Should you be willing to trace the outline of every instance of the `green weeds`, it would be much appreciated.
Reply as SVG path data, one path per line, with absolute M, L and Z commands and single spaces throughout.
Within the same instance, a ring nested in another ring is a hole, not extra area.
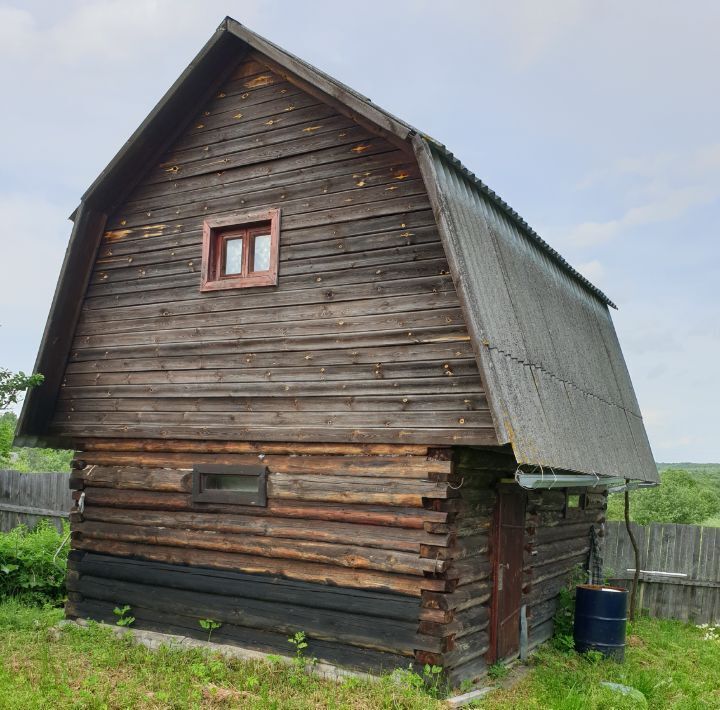
M 164 646 L 154 652 L 134 643 L 130 635 L 117 636 L 110 627 L 90 622 L 86 628 L 70 624 L 54 629 L 63 612 L 51 606 L 27 606 L 14 599 L 0 603 L 0 706 L 4 710 L 32 710 L 51 707 L 157 710 L 168 708 L 335 709 L 440 710 L 445 689 L 442 672 L 438 666 L 412 667 L 393 672 L 373 682 L 352 676 L 340 682 L 327 681 L 307 672 L 309 641 L 302 631 L 290 637 L 297 661 L 289 664 L 280 658 L 252 661 L 225 658 L 202 649 L 182 650 Z M 630 625 L 624 665 L 592 654 L 564 654 L 548 644 L 531 657 L 529 673 L 514 686 L 496 690 L 477 705 L 492 710 L 598 710 L 648 708 L 690 710 L 720 708 L 720 639 L 713 628 L 642 618 Z M 644 700 L 621 694 L 616 685 L 628 686 L 642 693 Z M 492 666 L 489 675 L 497 679 L 505 675 L 504 667 Z M 129 608 L 120 617 L 128 618 Z
M 129 605 L 126 605 L 122 607 L 114 607 L 113 612 L 118 618 L 115 624 L 122 627 L 128 627 L 135 621 L 135 617 L 129 615 L 131 608 Z
M 0 533 L 0 598 L 12 597 L 29 604 L 61 604 L 65 594 L 65 577 L 68 551 L 67 534 L 69 529 L 66 524 L 62 535 L 45 520 L 41 520 L 31 532 L 26 526 L 19 526 L 6 533 Z
M 423 689 L 397 682 L 389 675 L 374 682 L 352 676 L 340 682 L 324 680 L 303 670 L 303 681 L 292 683 L 299 671 L 291 664 L 263 660 L 251 661 L 225 658 L 202 649 L 182 650 L 166 647 L 153 651 L 134 643 L 130 636 L 118 636 L 108 627 L 90 622 L 87 627 L 72 625 L 52 628 L 62 617 L 62 611 L 51 607 L 27 607 L 15 600 L 0 603 L 0 707 L 4 710 L 38 710 L 52 707 L 92 709 L 145 710 L 227 708 L 312 710 L 326 708 L 409 710 L 439 710 L 442 706 Z
M 498 662 L 489 666 L 487 673 L 488 673 L 488 677 L 494 680 L 499 680 L 503 679 L 508 676 L 509 670 L 507 665 Z
M 204 630 L 208 631 L 208 643 L 211 640 L 212 632 L 222 626 L 221 622 L 216 621 L 208 618 L 209 619 L 200 619 L 199 624 Z

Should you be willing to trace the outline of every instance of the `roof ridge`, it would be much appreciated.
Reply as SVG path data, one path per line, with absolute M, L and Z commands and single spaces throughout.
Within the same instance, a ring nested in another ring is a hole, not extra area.
M 556 250 L 541 237 L 527 222 L 522 216 L 469 169 L 443 144 L 424 133 L 418 134 L 454 168 L 477 187 L 514 222 L 526 233 L 528 237 L 547 253 L 559 266 L 605 304 L 617 310 L 617 305 L 600 289 L 591 282 L 578 271 Z

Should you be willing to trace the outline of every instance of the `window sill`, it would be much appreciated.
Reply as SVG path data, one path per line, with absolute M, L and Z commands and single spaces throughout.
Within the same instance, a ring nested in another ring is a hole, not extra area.
M 200 292 L 210 292 L 214 291 L 267 286 L 276 286 L 278 280 L 277 273 L 273 274 L 261 274 L 263 275 L 232 278 L 224 278 L 219 280 L 207 281 L 201 285 Z

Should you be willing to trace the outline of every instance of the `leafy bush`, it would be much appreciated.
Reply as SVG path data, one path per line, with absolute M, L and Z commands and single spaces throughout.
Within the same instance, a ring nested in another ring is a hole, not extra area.
M 72 450 L 64 450 L 45 448 L 13 448 L 10 454 L 8 464 L 4 467 L 25 473 L 48 472 L 70 472 L 70 463 L 74 454 Z
M 568 584 L 559 590 L 556 612 L 553 618 L 554 626 L 553 644 L 557 650 L 568 652 L 574 650 L 574 637 L 573 639 L 576 595 L 576 586 L 586 581 L 586 573 L 581 565 L 576 565 L 569 574 Z
M 17 416 L 12 412 L 5 412 L 0 415 L 0 468 L 11 469 L 26 473 L 35 472 L 65 472 L 70 471 L 70 462 L 73 457 L 73 451 L 67 450 L 59 450 L 47 448 L 24 448 L 12 447 L 14 435 L 17 424 Z
M 0 461 L 8 460 L 11 452 L 17 418 L 15 414 L 10 412 L 6 412 L 0 415 Z
M 24 526 L 17 527 L 7 533 L 0 533 L 0 598 L 13 597 L 30 604 L 61 604 L 65 594 L 64 584 L 69 545 L 63 543 L 69 529 L 66 523 L 62 536 L 48 521 L 42 520 L 31 532 Z M 62 549 L 56 554 L 62 544 Z
M 35 386 L 42 384 L 44 377 L 42 374 L 34 374 L 29 376 L 22 372 L 14 373 L 4 368 L 0 368 L 0 409 L 5 409 L 11 405 L 17 403 L 19 398 L 23 392 Z
M 667 469 L 661 473 L 661 485 L 655 488 L 633 491 L 630 495 L 630 512 L 632 521 L 644 525 L 656 522 L 683 524 L 700 524 L 720 512 L 720 497 L 714 488 L 701 482 L 691 473 L 683 469 Z M 624 494 L 613 494 L 609 497 L 608 512 L 608 520 L 624 520 Z

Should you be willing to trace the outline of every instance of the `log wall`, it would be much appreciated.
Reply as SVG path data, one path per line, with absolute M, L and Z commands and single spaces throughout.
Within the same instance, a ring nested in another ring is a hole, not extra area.
M 525 584 L 522 603 L 526 605 L 528 621 L 528 648 L 532 649 L 553 635 L 553 619 L 557 606 L 557 596 L 561 588 L 567 586 L 577 566 L 587 569 L 591 540 L 591 528 L 595 527 L 601 538 L 604 530 L 607 495 L 604 491 L 587 493 L 582 489 L 567 489 L 569 495 L 584 495 L 584 507 L 566 509 L 566 489 L 528 491 L 527 496 L 526 517 Z
M 114 621 L 113 607 L 129 603 L 140 627 L 204 637 L 197 620 L 210 617 L 223 623 L 215 638 L 270 652 L 288 652 L 287 635 L 299 630 L 307 632 L 311 654 L 330 662 L 371 671 L 428 663 L 442 666 L 452 685 L 484 674 L 490 641 L 492 581 L 492 529 L 498 481 L 515 469 L 511 457 L 473 450 L 414 446 L 266 444 L 262 451 L 257 443 L 93 441 L 83 453 L 71 480 L 75 500 L 83 499 L 84 511 L 72 513 L 72 547 L 68 579 L 68 615 Z M 566 509 L 565 490 L 527 492 L 523 600 L 527 610 L 530 649 L 551 636 L 557 595 L 575 566 L 587 563 L 591 528 L 604 520 L 605 495 L 587 494 L 584 507 Z M 192 467 L 194 463 L 249 464 L 261 462 L 268 467 L 267 508 L 191 502 Z
M 375 671 L 412 664 L 425 654 L 440 654 L 447 650 L 447 636 L 432 608 L 423 606 L 428 595 L 448 595 L 457 584 L 454 566 L 462 567 L 471 538 L 458 543 L 451 524 L 459 497 L 453 485 L 452 463 L 446 457 L 415 446 L 411 454 L 387 448 L 384 454 L 340 453 L 326 447 L 323 454 L 157 452 L 96 450 L 78 453 L 84 467 L 73 474 L 74 498 L 83 498 L 84 511 L 72 513 L 72 547 L 68 585 L 67 615 L 113 621 L 113 607 L 129 603 L 137 626 L 203 637 L 200 618 L 214 618 L 224 625 L 212 636 L 266 651 L 289 653 L 288 634 L 301 630 L 308 634 L 311 655 L 332 662 Z M 268 507 L 192 503 L 191 497 L 191 467 L 196 462 L 235 464 L 258 463 L 268 466 Z
M 442 666 L 451 684 L 457 686 L 464 680 L 474 679 L 482 675 L 487 667 L 485 656 L 489 649 L 490 604 L 492 588 L 490 551 L 492 526 L 496 500 L 495 488 L 506 467 L 512 466 L 508 457 L 462 448 L 454 451 L 454 484 L 457 497 L 443 502 L 437 501 L 436 506 L 450 508 L 452 512 L 448 525 L 454 543 L 444 553 L 451 561 L 446 573 L 450 584 L 449 592 L 424 591 L 422 597 L 423 617 L 433 620 L 438 630 L 444 637 L 444 649 L 442 653 L 420 654 L 420 660 Z
M 50 434 L 76 442 L 91 437 L 266 441 L 329 441 L 494 444 L 496 438 L 476 363 L 425 188 L 413 156 L 304 91 L 254 56 L 242 62 L 214 98 L 190 122 L 184 134 L 158 164 L 153 166 L 108 221 L 83 305 Z M 202 224 L 205 218 L 275 208 L 282 210 L 278 286 L 206 293 L 200 293 Z

